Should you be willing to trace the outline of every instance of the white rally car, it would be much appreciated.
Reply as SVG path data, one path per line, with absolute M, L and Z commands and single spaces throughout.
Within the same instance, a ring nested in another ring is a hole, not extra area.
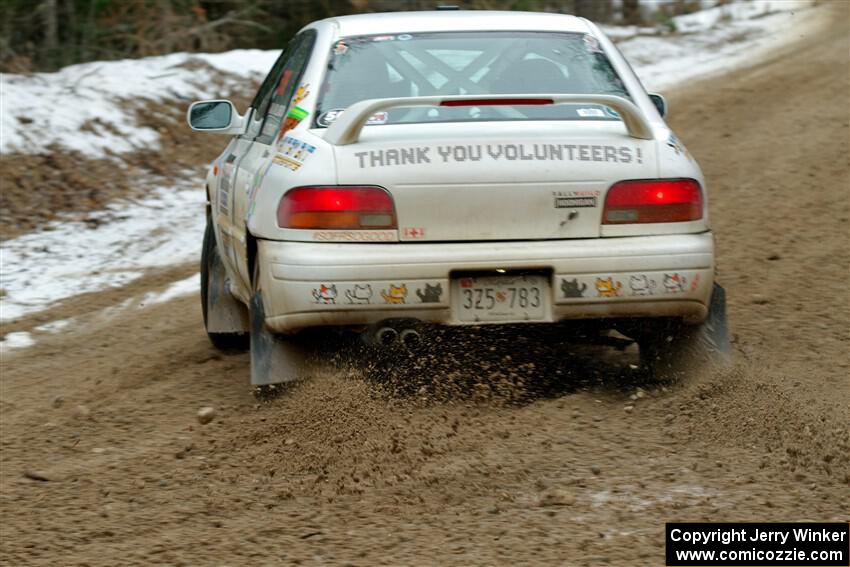
M 202 299 L 206 330 L 216 347 L 236 347 L 250 336 L 252 383 L 262 387 L 298 378 L 301 352 L 292 335 L 309 327 L 338 326 L 365 329 L 389 348 L 413 341 L 426 326 L 572 322 L 602 331 L 615 330 L 639 343 L 643 366 L 662 375 L 685 353 L 690 361 L 721 360 L 728 351 L 724 292 L 715 282 L 714 244 L 708 221 L 705 184 L 699 166 L 663 120 L 667 105 L 659 95 L 648 95 L 620 52 L 591 21 L 566 15 L 473 11 L 438 11 L 347 16 L 318 21 L 302 29 L 283 50 L 244 116 L 224 100 L 195 102 L 188 111 L 188 122 L 196 130 L 230 135 L 230 141 L 207 176 L 208 220 L 202 258 Z

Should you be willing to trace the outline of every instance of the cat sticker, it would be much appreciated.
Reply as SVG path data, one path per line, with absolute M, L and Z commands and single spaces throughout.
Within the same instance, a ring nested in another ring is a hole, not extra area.
M 652 295 L 657 284 L 656 282 L 645 275 L 631 275 L 629 279 L 629 285 L 633 295 L 640 296 Z
M 318 288 L 312 290 L 312 294 L 316 303 L 323 304 L 336 304 L 337 290 L 335 283 L 329 286 L 327 284 L 323 284 Z
M 612 276 L 607 278 L 597 278 L 595 283 L 599 298 L 600 297 L 618 297 L 623 284 L 620 281 L 614 282 Z
M 665 272 L 663 279 L 663 284 L 667 293 L 680 293 L 686 291 L 686 278 L 679 273 L 667 274 Z
M 349 304 L 370 304 L 373 293 L 372 290 L 371 285 L 367 284 L 368 285 L 355 285 L 353 289 L 349 289 L 344 292 Z
M 405 283 L 400 286 L 395 286 L 390 283 L 388 290 L 382 290 L 380 293 L 384 300 L 388 304 L 405 304 L 408 291 Z
M 576 277 L 570 281 L 562 278 L 561 284 L 561 288 L 564 298 L 579 298 L 584 296 L 584 293 L 588 287 L 586 283 L 582 283 L 580 287 Z
M 697 289 L 699 285 L 700 278 L 700 274 L 698 273 L 697 273 L 692 280 L 690 286 L 690 291 L 694 293 Z
M 422 303 L 439 303 L 442 295 L 442 287 L 440 282 L 433 286 L 426 283 L 424 289 L 417 289 L 416 294 Z

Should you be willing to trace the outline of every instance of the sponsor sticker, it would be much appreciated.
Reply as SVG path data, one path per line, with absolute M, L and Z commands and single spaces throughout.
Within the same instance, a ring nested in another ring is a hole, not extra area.
M 316 147 L 301 141 L 291 136 L 286 136 L 278 149 L 280 153 L 276 154 L 273 159 L 274 163 L 288 168 L 294 171 L 300 168 L 310 155 L 315 152 Z
M 302 108 L 295 105 L 287 114 L 287 115 L 281 126 L 278 136 L 278 141 L 283 138 L 284 134 L 294 128 L 305 118 L 309 116 L 309 112 Z
M 378 125 L 385 124 L 388 119 L 388 112 L 378 112 L 374 114 L 370 117 L 366 123 L 368 125 Z
M 298 120 L 299 122 L 308 116 L 309 116 L 309 112 L 302 108 L 297 106 L 295 106 L 288 112 L 287 116 L 294 119 Z
M 555 196 L 555 208 L 572 208 L 593 207 L 597 206 L 597 197 L 559 197 Z
M 582 117 L 605 117 L 605 114 L 603 110 L 599 108 L 580 108 L 576 110 L 577 114 Z
M 300 103 L 310 95 L 309 84 L 304 84 L 299 87 L 296 92 L 291 103 L 297 107 Z
M 378 231 L 358 230 L 356 231 L 317 231 L 313 233 L 313 239 L 317 241 L 361 242 L 373 242 L 396 241 L 396 231 Z
M 321 114 L 317 120 L 317 124 L 323 127 L 327 127 L 334 122 L 341 116 L 345 109 L 332 109 Z M 374 114 L 367 120 L 366 125 L 378 125 L 385 124 L 388 120 L 388 112 L 381 111 Z
M 326 127 L 330 126 L 344 111 L 344 109 L 333 109 L 325 112 L 321 114 L 317 120 L 317 123 L 319 126 Z

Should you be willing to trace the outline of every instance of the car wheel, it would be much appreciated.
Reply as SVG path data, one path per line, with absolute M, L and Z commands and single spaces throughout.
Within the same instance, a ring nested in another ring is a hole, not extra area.
M 304 376 L 305 361 L 303 349 L 293 338 L 276 335 L 269 330 L 265 322 L 265 309 L 259 275 L 260 274 L 259 258 L 255 263 L 253 280 L 254 290 L 249 306 L 251 383 L 254 387 L 255 396 L 261 399 L 272 397 L 279 394 L 283 389 L 283 384 L 294 381 Z
M 200 271 L 201 275 L 201 298 L 203 319 L 209 340 L 217 349 L 225 351 L 242 351 L 247 350 L 249 343 L 249 335 L 245 332 L 210 332 L 211 309 L 226 309 L 219 297 L 229 292 L 225 291 L 224 281 L 226 276 L 224 266 L 218 252 L 216 240 L 212 224 L 207 221 L 203 242 Z M 237 300 L 229 297 L 225 299 L 235 305 Z
M 642 367 L 652 378 L 660 380 L 671 380 L 680 378 L 687 373 L 692 373 L 707 367 L 720 368 L 728 366 L 731 362 L 731 350 L 726 313 L 725 289 L 715 283 L 713 290 L 706 319 L 700 325 L 669 324 L 656 332 L 638 339 Z

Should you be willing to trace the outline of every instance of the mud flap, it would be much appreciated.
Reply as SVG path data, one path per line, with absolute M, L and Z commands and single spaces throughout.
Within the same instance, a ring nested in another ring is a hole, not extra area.
M 659 330 L 638 340 L 640 348 L 641 364 L 650 375 L 657 379 L 674 379 L 706 368 L 721 370 L 730 366 L 732 362 L 731 349 L 726 311 L 725 291 L 720 285 L 714 284 L 707 317 L 701 324 L 694 326 L 684 326 L 677 324 Z
M 699 352 L 704 354 L 715 365 L 719 367 L 726 367 L 732 364 L 731 347 L 726 310 L 726 304 L 725 289 L 715 283 L 709 306 L 709 314 L 696 335 L 695 340 L 699 341 Z
M 247 309 L 230 292 L 227 285 L 227 278 L 225 268 L 218 253 L 210 253 L 207 262 L 208 279 L 206 292 L 206 328 L 208 333 L 246 333 L 250 330 Z
M 284 383 L 293 381 L 304 376 L 304 370 L 306 363 L 303 349 L 293 341 L 270 333 L 265 324 L 265 316 L 261 293 L 257 291 L 251 299 L 250 310 L 250 318 L 251 330 L 250 334 L 251 376 L 251 385 L 256 386 L 261 386 Z

